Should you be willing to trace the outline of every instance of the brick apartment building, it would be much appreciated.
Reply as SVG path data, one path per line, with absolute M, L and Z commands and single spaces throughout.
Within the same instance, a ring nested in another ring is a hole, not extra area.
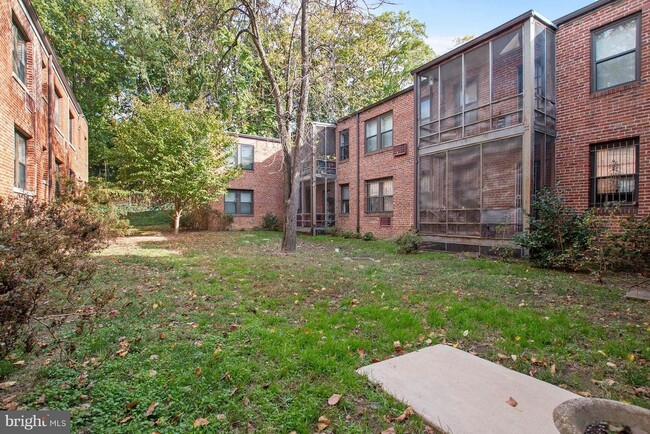
M 215 208 L 234 217 L 232 229 L 251 229 L 261 226 L 263 217 L 267 213 L 271 213 L 283 220 L 284 212 L 284 180 L 282 160 L 282 148 L 278 139 L 239 134 L 236 140 L 236 149 L 230 160 L 230 165 L 239 166 L 242 170 L 242 176 L 231 182 L 227 193 L 222 200 L 215 204 Z
M 414 157 L 415 159 L 413 91 L 411 87 L 338 120 L 336 129 L 337 139 L 337 195 L 339 199 L 336 205 L 336 226 L 343 231 L 366 233 L 371 232 L 378 237 L 389 238 L 399 236 L 414 225 L 415 198 Z
M 0 196 L 7 197 L 31 196 L 43 200 L 51 200 L 56 196 L 61 176 L 69 176 L 83 182 L 88 181 L 88 130 L 86 121 L 29 0 L 12 0 L 0 2 L 0 46 L 4 47 L 0 60 L 0 151 Z
M 619 203 L 623 214 L 634 213 L 640 215 L 650 215 L 650 2 L 641 0 L 599 1 L 557 20 L 557 118 L 556 163 L 557 179 L 570 205 L 579 210 Z

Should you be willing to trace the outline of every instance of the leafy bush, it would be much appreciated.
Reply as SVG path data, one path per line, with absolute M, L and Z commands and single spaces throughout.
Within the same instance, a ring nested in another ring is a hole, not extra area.
M 416 253 L 419 249 L 422 240 L 421 236 L 417 233 L 416 233 L 412 227 L 411 229 L 399 236 L 395 241 L 397 245 L 396 253 L 403 254 L 407 254 Z
M 365 241 L 372 241 L 377 240 L 372 232 L 367 232 L 363 235 L 362 239 Z
M 346 239 L 358 239 L 360 238 L 360 234 L 355 232 L 347 231 L 345 231 L 341 233 L 341 237 L 345 238 Z
M 515 237 L 515 242 L 525 248 L 529 249 L 531 261 L 537 265 L 549 268 L 574 268 L 575 264 L 581 260 L 582 253 L 586 250 L 590 232 L 583 222 L 584 216 L 567 206 L 562 196 L 551 189 L 545 189 L 536 196 L 531 204 L 533 212 L 529 217 L 529 232 Z
M 31 200 L 21 203 L 0 199 L 0 359 L 4 358 L 22 339 L 28 352 L 31 348 L 31 343 L 39 324 L 51 332 L 64 322 L 73 322 L 70 317 L 80 321 L 77 326 L 83 329 L 83 323 L 104 307 L 112 293 L 111 289 L 91 294 L 81 299 L 80 294 L 93 274 L 94 264 L 89 255 L 103 247 L 108 239 L 115 234 L 114 229 L 106 224 L 106 216 L 81 204 L 94 202 L 91 198 L 80 195 L 70 200 L 62 200 L 50 205 L 37 203 Z
M 337 237 L 342 235 L 342 233 L 338 227 L 334 226 L 328 228 L 326 228 L 325 233 L 328 235 L 335 237 Z
M 282 225 L 280 218 L 274 214 L 267 212 L 262 218 L 262 229 L 268 231 L 281 231 Z
M 210 213 L 211 212 L 208 206 L 202 206 L 188 211 L 181 215 L 180 224 L 180 228 L 188 230 L 207 230 L 209 225 Z M 171 221 L 173 221 L 173 212 L 170 212 Z
M 224 213 L 218 210 L 211 209 L 209 215 L 209 220 L 208 229 L 216 231 L 225 231 L 229 229 L 234 222 L 234 218 L 232 215 Z
M 548 268 L 568 268 L 578 271 L 588 271 L 594 274 L 600 281 L 606 272 L 621 270 L 650 273 L 650 216 L 639 219 L 634 216 L 619 219 L 619 228 L 614 224 L 618 217 L 619 209 L 596 210 L 590 209 L 582 213 L 576 212 L 567 206 L 560 194 L 547 190 L 536 197 L 532 204 L 533 213 L 530 217 L 529 232 L 514 238 L 517 243 L 530 251 L 530 259 L 537 265 Z

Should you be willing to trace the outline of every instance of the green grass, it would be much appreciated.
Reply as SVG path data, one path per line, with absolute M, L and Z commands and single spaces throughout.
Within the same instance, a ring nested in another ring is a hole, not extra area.
M 488 259 L 466 259 L 438 252 L 399 257 L 391 243 L 324 237 L 300 238 L 299 253 L 285 256 L 278 252 L 279 234 L 266 232 L 185 233 L 161 243 L 144 243 L 141 247 L 173 250 L 181 254 L 155 257 L 143 255 L 97 257 L 101 265 L 92 285 L 116 287 L 118 296 L 114 303 L 115 315 L 102 319 L 91 333 L 76 338 L 76 361 L 86 365 L 80 371 L 71 369 L 52 354 L 40 354 L 53 360 L 46 367 L 37 361 L 10 375 L 30 385 L 20 399 L 24 408 L 39 408 L 37 401 L 42 394 L 49 408 L 70 410 L 75 431 L 88 428 L 90 432 L 189 432 L 198 417 L 208 418 L 209 424 L 196 432 L 313 432 L 321 414 L 331 420 L 330 431 L 350 433 L 377 433 L 393 425 L 385 418 L 397 416 L 406 408 L 356 374 L 355 368 L 396 355 L 393 343 L 399 340 L 407 353 L 431 344 L 446 343 L 576 392 L 650 407 L 650 400 L 635 394 L 635 388 L 650 387 L 650 317 L 647 304 L 622 299 L 623 291 L 615 286 L 595 285 L 588 276 L 538 270 L 523 262 L 503 263 Z M 396 432 L 424 432 L 423 420 L 413 417 L 395 425 Z M 335 392 L 344 396 L 337 406 L 329 407 L 326 400 Z M 129 352 L 123 357 L 116 356 L 121 341 L 129 341 Z M 152 402 L 160 403 L 149 417 L 144 414 Z
M 169 231 L 172 224 L 172 219 L 168 211 L 162 210 L 146 210 L 148 211 L 128 212 L 126 217 L 129 221 L 130 225 L 138 231 Z

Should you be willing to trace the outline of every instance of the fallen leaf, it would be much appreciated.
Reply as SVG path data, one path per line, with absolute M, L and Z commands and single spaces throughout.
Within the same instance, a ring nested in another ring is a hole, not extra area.
M 358 347 L 357 352 L 360 357 L 360 358 L 364 359 L 366 356 L 367 355 L 365 350 L 363 348 L 359 348 Z
M 145 413 L 145 414 L 148 418 L 153 413 L 155 409 L 159 404 L 158 402 L 152 402 L 147 409 Z
M 515 339 L 517 341 L 521 340 L 521 337 L 520 336 L 516 336 Z
M 556 373 L 556 364 L 552 364 L 550 370 L 551 375 L 554 376 Z
M 318 420 L 317 427 L 319 432 L 325 430 L 331 423 L 329 419 L 324 416 L 320 416 Z
M 646 387 L 636 387 L 638 388 L 634 388 L 635 395 L 639 396 L 643 396 L 649 398 L 650 398 L 650 388 Z
M 162 340 L 164 340 L 166 338 L 166 334 L 163 332 L 162 331 L 159 335 L 159 339 Z
M 333 394 L 328 400 L 328 405 L 333 406 L 335 406 L 340 401 L 341 397 L 341 395 L 337 394 Z
M 617 368 L 616 364 L 615 364 L 611 362 L 607 362 L 606 365 L 611 368 L 615 369 Z
M 175 415 L 169 418 L 168 422 L 171 424 L 173 424 L 179 421 L 181 417 L 180 413 Z
M 156 376 L 157 375 L 157 371 L 155 370 L 150 370 L 149 372 L 149 376 L 152 377 Z
M 398 422 L 402 422 L 404 421 L 411 416 L 415 414 L 413 409 L 409 405 L 404 411 L 404 412 L 395 419 Z
M 426 344 L 430 345 L 432 342 L 432 340 L 430 339 L 426 339 L 425 342 Z
M 230 393 L 230 397 L 234 396 L 238 390 L 238 387 L 235 387 Z
M 516 362 L 517 360 L 517 355 L 513 355 L 515 354 L 511 355 L 511 359 Z
M 5 381 L 7 382 L 0 383 L 0 389 L 4 390 L 8 390 L 10 389 L 18 383 L 15 381 Z
M 469 335 L 469 330 L 465 330 L 464 332 L 463 330 L 463 336 L 466 337 Z
M 394 341 L 393 345 L 396 352 L 401 352 L 402 350 L 402 346 L 400 341 Z
M 584 396 L 582 397 L 586 397 L 588 398 L 592 396 L 590 392 L 584 391 L 580 391 L 576 393 L 578 393 L 578 395 Z
M 627 359 L 630 363 L 631 362 L 635 360 L 635 355 L 633 354 L 628 354 Z M 18 363 L 17 361 L 15 364 Z
M 125 424 L 129 422 L 129 421 L 133 419 L 133 417 L 132 416 L 128 416 L 126 417 L 119 422 L 121 424 Z
M 390 426 L 387 430 L 382 431 L 381 434 L 395 434 L 396 432 L 394 428 L 394 427 Z
M 509 357 L 507 355 L 500 353 L 498 353 L 497 356 L 499 359 L 504 360 L 508 359 Z
M 135 401 L 131 402 L 126 405 L 126 409 L 129 410 L 135 408 L 139 403 L 139 401 Z
M 46 399 L 45 394 L 41 394 L 38 399 L 37 402 L 39 404 L 45 404 Z
M 207 425 L 209 423 L 208 419 L 204 418 L 198 418 L 194 421 L 193 425 L 194 427 L 198 427 Z
M 155 355 L 152 355 L 148 358 L 153 361 L 153 360 L 157 360 L 159 356 L 154 354 Z
M 509 397 L 509 399 L 505 402 L 509 405 L 513 407 L 515 407 L 519 404 L 518 403 L 513 397 Z
M 230 374 L 231 373 L 227 372 L 219 379 L 222 380 L 230 381 Z
M 202 372 L 202 368 L 201 367 L 197 367 L 194 371 L 194 375 L 198 377 L 201 376 Z
M 216 419 L 220 421 L 225 420 L 226 420 L 226 415 L 224 414 L 217 414 L 216 417 Z
M 20 366 L 21 366 L 25 365 L 25 361 L 24 360 L 21 360 L 14 362 L 13 365 Z

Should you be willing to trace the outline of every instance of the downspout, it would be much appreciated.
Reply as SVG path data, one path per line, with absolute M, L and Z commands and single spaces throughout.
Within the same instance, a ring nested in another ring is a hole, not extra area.
M 356 209 L 357 213 L 356 218 L 356 232 L 360 234 L 360 115 L 358 112 L 356 115 L 356 148 L 357 157 L 356 178 L 357 190 L 356 194 L 357 204 Z
M 47 140 L 48 146 L 48 159 L 47 182 L 47 200 L 49 204 L 53 199 L 52 181 L 53 161 L 53 148 L 54 126 L 54 120 L 53 113 L 54 103 L 53 99 L 54 95 L 53 86 L 53 78 L 52 69 L 53 65 L 52 58 L 52 53 L 48 57 L 48 136 Z
M 413 230 L 419 233 L 419 135 L 419 124 L 418 101 L 420 93 L 419 87 L 419 83 L 417 79 L 417 74 L 413 73 L 413 79 L 414 83 L 413 90 L 414 108 L 413 106 L 414 114 L 414 132 L 413 136 L 414 140 L 413 147 L 414 169 L 414 185 L 413 192 L 414 196 L 413 211 Z

